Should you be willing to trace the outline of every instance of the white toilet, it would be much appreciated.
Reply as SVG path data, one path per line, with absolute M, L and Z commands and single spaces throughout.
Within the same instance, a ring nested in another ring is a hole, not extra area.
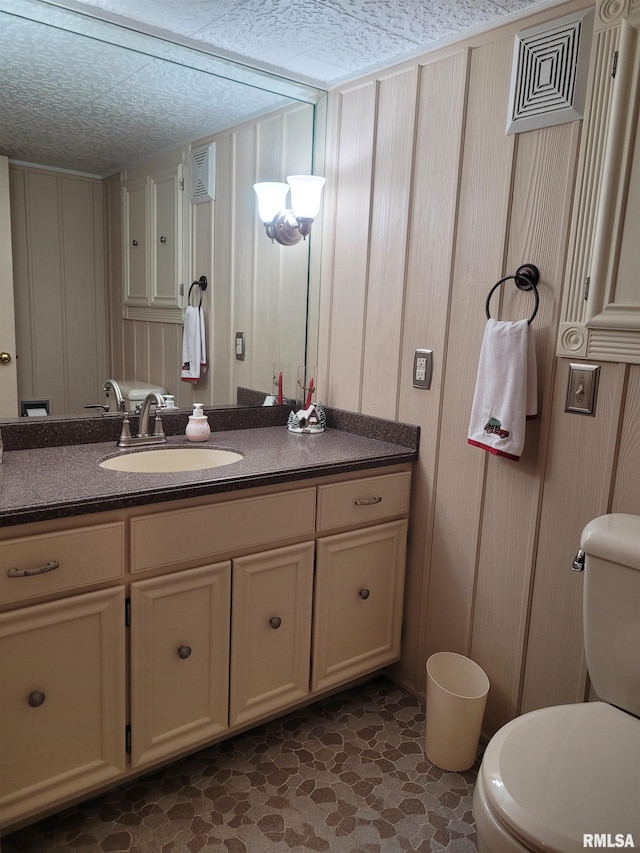
M 585 527 L 574 568 L 584 564 L 583 617 L 586 659 L 593 688 L 602 701 L 552 707 L 530 712 L 509 722 L 491 739 L 485 751 L 475 787 L 473 806 L 480 853 L 532 852 L 565 853 L 593 848 L 640 848 L 640 516 L 613 514 L 596 518 Z

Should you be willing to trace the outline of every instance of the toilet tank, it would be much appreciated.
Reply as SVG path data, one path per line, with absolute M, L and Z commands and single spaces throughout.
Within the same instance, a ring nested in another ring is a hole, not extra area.
M 583 603 L 583 621 L 586 660 L 592 685 L 599 698 L 633 714 L 640 715 L 640 516 L 625 514 L 609 514 L 594 519 L 584 528 L 581 539 L 581 548 L 585 553 Z
M 147 394 L 151 392 L 157 392 L 163 396 L 168 393 L 166 388 L 146 382 L 133 380 L 116 380 L 121 392 L 125 404 L 126 412 L 133 414 L 138 413 Z M 107 394 L 107 401 L 110 411 L 117 411 L 117 405 L 111 394 Z

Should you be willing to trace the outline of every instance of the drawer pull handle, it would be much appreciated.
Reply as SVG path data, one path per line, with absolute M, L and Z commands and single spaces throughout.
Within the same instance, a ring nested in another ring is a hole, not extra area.
M 46 699 L 46 694 L 41 691 L 33 691 L 29 696 L 28 703 L 30 707 L 36 708 L 42 706 Z
M 187 645 L 183 645 L 178 648 L 177 654 L 178 652 L 178 657 L 182 660 L 186 660 L 191 656 L 192 652 L 192 648 Z
M 377 495 L 370 498 L 360 499 L 362 498 L 358 498 L 354 501 L 356 506 L 368 506 L 377 504 L 381 503 L 383 499 L 382 496 Z
M 11 578 L 20 577 L 28 577 L 40 575 L 53 571 L 59 568 L 59 563 L 56 561 L 50 561 L 45 565 L 37 568 L 20 570 L 16 568 L 9 569 L 7 572 L 7 576 Z
M 365 600 L 369 598 L 370 594 L 370 590 L 366 588 L 363 588 L 359 590 L 358 594 L 362 600 Z
M 269 623 L 272 629 L 277 629 L 281 626 L 282 622 L 281 618 L 277 616 L 273 616 L 269 621 Z

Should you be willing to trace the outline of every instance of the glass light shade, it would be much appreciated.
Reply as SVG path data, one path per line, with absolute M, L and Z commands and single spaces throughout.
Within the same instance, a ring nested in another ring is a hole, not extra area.
M 252 185 L 258 197 L 259 216 L 264 223 L 271 222 L 279 211 L 286 209 L 286 198 L 289 191 L 289 185 L 284 183 L 274 182 L 262 182 Z
M 306 175 L 294 175 L 286 177 L 291 190 L 291 208 L 294 214 L 298 218 L 313 219 L 317 216 L 320 206 L 320 202 L 322 190 L 325 183 L 325 177 Z

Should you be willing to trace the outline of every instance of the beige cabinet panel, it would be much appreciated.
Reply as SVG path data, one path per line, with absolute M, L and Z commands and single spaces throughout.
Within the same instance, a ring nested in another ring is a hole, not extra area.
M 316 488 L 307 488 L 277 494 L 247 498 L 184 509 L 138 516 L 131 520 L 131 565 L 134 572 L 172 566 L 194 560 L 202 561 L 243 548 L 260 547 L 289 538 L 314 535 Z
M 407 521 L 398 521 L 320 539 L 317 546 L 314 616 L 312 691 L 324 689 L 372 671 L 399 658 L 401 632 L 407 527 Z
M 313 588 L 313 543 L 309 542 L 233 560 L 233 572 L 230 725 L 237 725 L 266 715 L 293 703 L 307 695 L 309 691 L 311 620 Z
M 0 825 L 5 825 L 74 794 L 89 790 L 120 776 L 125 771 L 125 696 L 124 591 L 118 589 L 89 593 L 0 615 L 0 814 Z
M 123 187 L 124 233 L 124 318 L 134 320 L 183 323 L 180 288 L 183 282 L 183 165 L 178 163 L 168 168 L 129 180 Z
M 407 514 L 409 509 L 411 471 L 383 475 L 364 479 L 326 485 L 318 487 L 318 531 L 324 531 L 356 524 L 361 525 Z
M 182 165 L 178 165 L 177 168 L 150 175 L 151 211 L 151 285 L 150 304 L 155 308 L 169 308 L 180 309 L 179 296 L 182 268 L 182 192 L 180 188 L 183 184 Z
M 124 570 L 124 522 L 115 522 L 110 524 L 98 525 L 74 530 L 13 538 L 0 542 L 0 603 L 7 604 L 11 602 L 25 602 L 29 599 L 54 593 L 64 593 L 101 582 L 121 578 Z
M 228 709 L 230 604 L 230 564 L 225 562 L 134 583 L 131 588 L 131 761 L 134 768 L 213 737 L 227 727 Z
M 124 305 L 146 306 L 148 302 L 148 267 L 147 234 L 147 183 L 144 179 L 131 182 L 124 186 L 124 260 L 125 264 L 124 277 Z

